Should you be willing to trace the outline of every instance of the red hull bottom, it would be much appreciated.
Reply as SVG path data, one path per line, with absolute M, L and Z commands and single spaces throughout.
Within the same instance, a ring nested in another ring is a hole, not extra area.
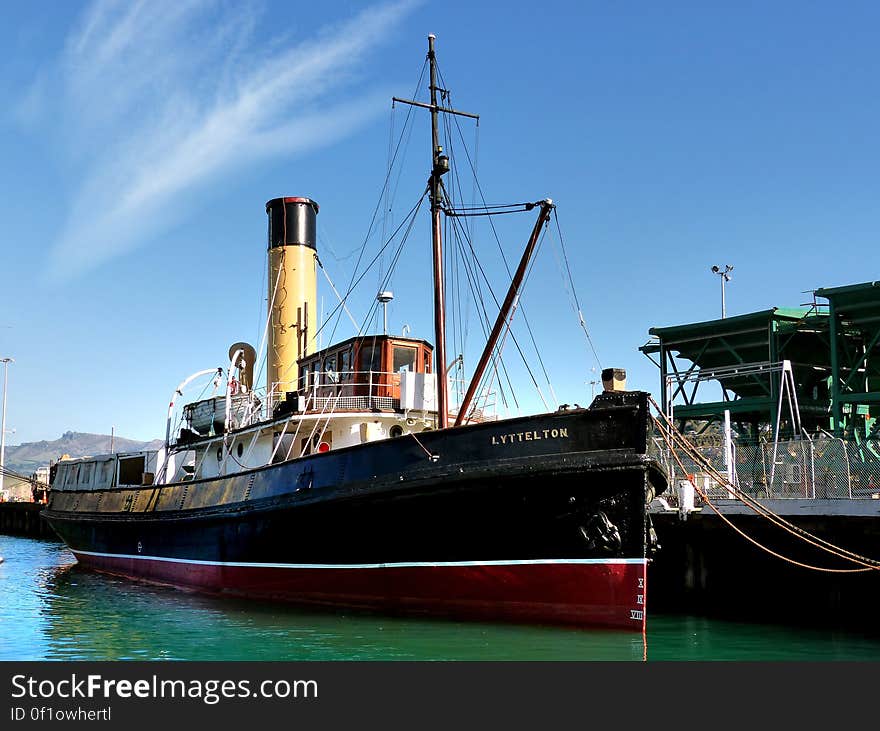
M 80 562 L 89 568 L 135 579 L 211 592 L 292 602 L 368 609 L 396 613 L 416 613 L 483 620 L 562 624 L 645 631 L 646 561 L 641 559 L 513 561 L 357 565 L 342 567 L 315 565 L 216 563 L 73 551 Z

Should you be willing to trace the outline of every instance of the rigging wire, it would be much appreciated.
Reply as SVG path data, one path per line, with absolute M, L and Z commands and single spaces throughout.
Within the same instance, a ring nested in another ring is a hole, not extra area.
M 462 362 L 464 351 L 464 346 L 461 335 L 463 319 L 460 285 L 459 259 L 456 255 L 456 247 L 444 246 L 446 279 L 444 283 L 447 290 L 451 288 L 457 295 L 451 299 L 451 318 L 447 318 L 447 322 L 451 321 L 454 352 L 458 353 L 461 358 L 456 358 L 453 362 L 456 367 L 457 377 L 454 383 L 459 403 L 463 395 L 463 373 Z M 441 117 L 443 128 L 443 144 L 448 154 L 452 154 L 448 114 Z M 460 194 L 460 183 L 456 167 L 452 166 L 448 174 L 452 182 L 451 188 L 453 195 L 457 188 Z M 448 217 L 444 217 L 444 241 L 451 241 L 451 236 L 450 232 L 451 224 Z M 452 204 L 450 192 L 444 187 L 443 192 L 445 200 L 440 203 L 445 207 Z M 447 90 L 441 90 L 441 104 L 449 106 Z
M 264 317 L 268 311 L 268 302 L 269 294 L 267 290 L 269 275 L 269 256 L 263 257 L 263 275 L 261 279 L 260 290 L 260 296 L 259 300 L 260 306 L 258 310 L 256 333 L 260 330 Z
M 476 269 L 471 257 L 466 252 L 463 241 L 466 240 L 460 231 L 453 224 L 454 240 L 459 252 L 457 260 L 461 261 L 464 266 L 468 287 L 477 310 L 477 318 L 484 335 L 488 339 L 491 328 L 491 319 L 488 313 Z M 502 360 L 501 366 L 504 371 L 516 408 L 520 408 L 514 390 L 505 365 Z M 501 398 L 505 408 L 510 408 L 505 393 L 499 382 Z M 497 368 L 498 364 L 493 354 L 493 368 Z
M 348 297 L 351 293 L 352 289 L 360 283 L 403 226 L 409 221 L 409 224 L 394 255 L 386 277 L 386 281 L 391 276 L 416 219 L 419 211 L 427 193 L 427 189 L 383 246 L 363 272 L 351 286 L 349 290 L 327 317 L 324 322 L 318 329 L 315 335 L 328 323 L 333 314 L 345 306 Z M 359 339 L 363 339 L 363 330 L 368 327 L 378 309 L 378 300 L 374 300 L 364 320 L 355 337 Z M 294 364 L 289 364 L 286 370 L 292 368 Z M 332 333 L 330 340 L 332 343 Z
M 472 255 L 472 259 L 480 273 L 496 305 L 500 309 L 501 305 L 492 288 L 487 275 L 473 247 L 472 242 L 466 238 Z M 511 332 L 511 337 L 537 392 L 540 394 L 540 388 L 533 372 L 515 334 Z M 539 355 L 539 362 L 543 363 Z
M 393 151 L 394 127 L 396 104 L 392 102 L 390 112 L 388 145 L 387 158 L 387 173 L 391 168 L 391 162 Z M 387 233 L 387 228 L 389 216 L 388 190 L 387 185 L 384 189 L 383 217 L 382 226 L 382 240 L 385 240 Z M 381 278 L 381 265 L 380 263 L 379 272 Z
M 522 208 L 524 209 L 501 210 L 478 212 L 461 212 L 461 210 L 451 209 L 444 209 L 444 213 L 448 216 L 460 218 L 488 217 L 509 214 L 521 213 L 531 209 L 529 208 Z
M 407 110 L 399 141 L 393 155 L 391 151 L 394 117 L 396 109 L 396 103 L 392 100 L 391 115 L 391 129 L 389 135 L 389 148 L 387 176 L 390 178 L 400 145 L 406 136 L 401 157 L 401 163 L 398 168 L 396 178 L 391 189 L 390 202 L 388 196 L 388 187 L 385 188 L 385 205 L 383 215 L 383 241 L 387 228 L 387 222 L 391 214 L 404 169 L 402 161 L 406 159 L 413 132 L 413 109 L 412 105 L 407 105 Z M 422 85 L 425 73 L 428 67 L 428 60 L 426 56 L 411 98 L 416 99 L 419 89 Z M 378 281 L 382 282 L 382 266 L 385 260 L 380 260 L 379 274 Z
M 409 219 L 417 213 L 421 206 L 427 194 L 427 188 L 416 204 L 410 210 L 407 215 L 383 245 L 361 274 L 355 278 L 355 274 L 352 275 L 352 280 L 341 302 L 334 307 L 325 319 L 325 322 L 318 329 L 314 337 L 329 323 L 331 317 L 339 311 L 340 318 L 342 303 L 347 301 L 353 290 L 363 279 L 385 250 L 391 243 Z M 335 330 L 335 325 L 328 340 L 332 343 Z
M 468 247 L 471 251 L 473 260 L 479 267 L 488 288 L 495 302 L 496 306 L 500 308 L 499 302 L 483 269 L 475 250 L 473 246 L 473 238 L 471 234 L 472 226 L 462 226 L 456 223 L 459 227 L 456 231 L 459 236 L 468 243 Z M 491 357 L 491 362 L 493 370 L 497 373 L 499 363 L 503 370 L 514 401 L 518 410 L 519 406 L 516 396 L 516 392 L 511 382 L 510 377 L 503 360 L 500 356 L 500 351 L 496 350 Z M 480 293 L 480 288 L 477 284 L 478 277 L 474 276 L 470 283 L 473 289 L 477 294 L 482 305 L 486 321 L 485 325 L 481 322 L 484 332 L 487 336 L 491 328 L 491 320 L 486 312 L 485 303 Z M 546 405 L 546 401 L 543 396 L 526 358 L 515 336 L 516 335 L 512 335 L 518 351 L 542 401 Z M 445 137 L 444 141 L 450 154 L 453 150 L 454 144 L 450 120 L 444 116 L 444 125 Z M 464 206 L 455 207 L 451 205 L 452 201 L 448 188 L 444 184 L 443 188 L 444 196 L 451 203 L 443 210 L 460 211 L 467 211 L 468 207 Z M 519 212 L 533 208 L 534 204 L 526 203 L 521 204 L 503 204 L 491 207 L 496 210 L 508 209 L 514 206 L 522 206 L 521 210 L 514 212 Z M 452 171 L 453 181 L 452 187 L 453 193 L 457 187 L 459 195 L 463 200 L 464 196 L 461 190 L 460 178 L 457 173 L 457 168 L 453 167 Z M 470 155 L 456 118 L 455 123 L 458 128 L 458 133 L 468 158 L 470 161 Z M 535 346 L 537 356 L 544 370 L 546 377 L 546 370 L 543 365 L 540 353 L 535 343 L 533 335 L 532 336 L 532 341 Z M 499 377 L 499 389 L 503 402 L 507 406 L 506 398 Z M 504 253 L 496 232 L 496 239 L 503 258 L 504 258 Z M 471 166 L 474 181 L 479 185 L 478 180 L 477 182 L 473 163 Z M 526 327 L 531 331 L 523 309 Z M 510 270 L 505 258 L 504 262 L 509 275 Z M 454 223 L 456 217 L 452 216 Z M 472 209 L 479 210 L 476 206 Z M 449 92 L 445 98 L 449 98 Z M 477 296 L 475 296 L 475 303 L 477 300 Z
M 269 357 L 267 349 L 264 357 L 263 351 L 267 344 L 267 338 L 273 312 L 274 305 L 282 272 L 284 271 L 284 264 L 285 250 L 283 246 L 280 255 L 281 259 L 276 278 L 271 294 L 271 299 L 267 298 L 266 322 L 260 342 L 256 357 L 258 365 L 253 385 L 261 381 L 264 367 L 268 369 L 268 361 Z M 267 258 L 267 278 L 268 276 L 268 255 Z
M 489 210 L 477 174 L 475 164 L 470 155 L 457 117 L 453 117 L 454 124 L 470 167 L 473 181 L 480 194 L 484 209 Z M 536 344 L 530 321 L 525 308 L 521 307 L 523 321 L 530 336 L 531 341 L 535 349 L 535 353 L 551 392 L 554 390 L 551 382 L 540 351 Z M 513 276 L 505 254 L 498 233 L 491 216 L 489 216 L 489 223 L 502 258 L 508 276 Z M 448 86 L 438 66 L 438 73 L 443 87 Z M 510 208 L 502 204 L 491 208 Z M 529 204 L 521 204 L 525 207 Z
M 558 219 L 558 213 L 554 207 L 554 215 L 566 269 L 571 287 L 571 293 L 574 298 L 580 325 L 586 337 L 601 372 L 602 364 L 586 325 L 581 307 L 578 299 L 571 272 L 560 225 Z
M 376 256 L 353 285 L 356 286 L 367 274 L 380 255 L 394 239 L 404 224 L 409 223 L 393 256 L 384 280 L 380 285 L 380 289 L 386 287 L 394 271 L 417 218 L 419 210 L 426 197 L 427 189 L 426 190 Z M 355 338 L 362 341 L 368 338 L 363 331 L 368 328 L 378 311 L 379 301 L 374 299 L 357 333 Z M 344 306 L 351 289 L 345 297 L 341 298 L 337 308 Z M 374 342 L 377 335 L 373 335 Z
M 373 212 L 367 233 L 361 246 L 357 260 L 344 299 L 347 299 L 353 289 L 360 281 L 363 277 L 363 274 L 356 282 L 354 281 L 356 276 L 368 242 L 371 236 L 379 210 L 382 205 L 383 198 L 387 187 L 389 183 L 394 163 L 398 156 L 403 138 L 403 134 L 401 134 L 393 155 L 381 190 Z M 325 322 L 319 326 L 318 332 L 323 329 L 335 312 L 339 311 L 336 321 L 331 331 L 328 341 L 332 342 L 342 314 L 338 305 L 325 319 Z M 422 68 L 417 87 L 421 85 L 427 62 L 427 58 Z M 405 130 L 412 111 L 412 106 L 407 110 L 407 118 L 404 124 L 404 130 Z M 390 240 L 381 248 L 377 258 L 381 255 Z M 369 267 L 377 260 L 374 258 Z
M 320 269 L 324 275 L 331 289 L 336 296 L 353 325 L 357 328 L 359 327 L 357 322 L 343 300 L 322 263 L 320 257 L 316 256 L 316 260 Z
M 511 208 L 521 206 L 526 210 L 530 210 L 537 205 L 533 202 L 514 202 L 516 203 L 499 204 L 487 205 L 489 204 L 471 205 L 459 205 L 454 207 L 454 210 L 459 211 L 490 211 L 500 209 Z
M 502 351 L 508 335 L 512 335 L 512 323 L 517 309 L 521 309 L 521 295 L 517 294 L 512 308 L 504 325 L 504 336 L 496 347 L 498 358 L 501 358 Z M 525 290 L 528 280 L 532 272 L 539 253 L 547 234 L 548 229 L 546 226 L 543 231 L 519 289 L 520 293 Z M 530 371 L 534 385 L 543 404 L 545 409 L 549 409 L 547 402 L 536 380 Z M 550 383 L 551 394 L 554 400 L 557 404 L 556 396 Z M 537 345 L 533 338 L 532 343 L 537 349 Z M 493 379 L 490 379 L 490 387 Z
M 459 251 L 459 259 L 464 265 L 470 292 L 477 308 L 477 318 L 484 335 L 488 340 L 491 327 L 491 322 L 480 287 L 477 282 L 478 278 L 470 263 L 469 259 L 459 236 L 456 234 L 455 241 Z M 491 356 L 492 367 L 495 372 L 501 366 L 515 406 L 519 410 L 519 404 L 516 398 L 516 393 L 504 362 L 497 359 L 495 351 Z M 509 410 L 510 406 L 503 385 L 499 378 L 499 392 L 504 408 Z
M 473 264 L 473 280 L 472 287 L 476 293 L 476 298 L 483 310 L 484 319 L 481 323 L 484 335 L 487 340 L 490 334 L 492 325 L 492 318 L 489 316 L 481 289 L 478 282 L 477 270 L 481 275 L 495 302 L 496 306 L 500 309 L 500 305 L 497 300 L 477 257 L 471 246 L 469 259 Z M 493 369 L 502 368 L 516 408 L 520 408 L 516 393 L 504 359 L 499 357 L 497 347 L 490 356 Z M 519 345 L 515 335 L 511 334 L 518 351 L 529 374 L 534 384 L 537 385 L 528 363 Z

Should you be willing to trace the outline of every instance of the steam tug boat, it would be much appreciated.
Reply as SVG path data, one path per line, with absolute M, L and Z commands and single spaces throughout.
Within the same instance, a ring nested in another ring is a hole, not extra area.
M 131 578 L 218 593 L 387 612 L 645 630 L 646 565 L 654 542 L 646 505 L 667 486 L 665 474 L 648 455 L 648 394 L 626 390 L 623 371 L 603 371 L 604 390 L 589 406 L 513 418 L 495 418 L 479 395 L 479 383 L 510 317 L 528 260 L 553 207 L 550 201 L 535 203 L 539 217 L 464 399 L 450 405 L 447 385 L 440 215 L 444 200 L 441 177 L 450 168 L 436 137 L 438 113 L 453 112 L 437 104 L 433 35 L 429 40 L 431 110 L 434 166 L 430 175 L 436 351 L 426 340 L 382 334 L 356 337 L 316 350 L 317 202 L 301 197 L 276 198 L 267 202 L 269 279 L 265 389 L 253 383 L 257 350 L 242 341 L 230 347 L 228 367 L 196 372 L 177 387 L 169 407 L 163 449 L 63 460 L 54 466 L 46 518 L 83 566 Z M 177 409 L 177 399 L 192 381 L 213 376 L 215 394 Z

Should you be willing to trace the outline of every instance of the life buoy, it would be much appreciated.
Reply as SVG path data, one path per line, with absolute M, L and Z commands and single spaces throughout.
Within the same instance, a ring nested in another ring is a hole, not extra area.
M 234 396 L 238 394 L 239 388 L 239 383 L 234 379 L 230 381 L 229 386 L 230 395 Z

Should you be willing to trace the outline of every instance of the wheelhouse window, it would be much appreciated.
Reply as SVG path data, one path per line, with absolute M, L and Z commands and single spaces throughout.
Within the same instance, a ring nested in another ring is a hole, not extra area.
M 300 369 L 300 388 L 308 390 L 309 386 L 309 373 L 310 369 L 309 364 L 303 364 Z
M 339 353 L 339 368 L 341 379 L 344 381 L 351 379 L 352 364 L 352 353 L 350 349 L 346 349 Z
M 338 379 L 336 354 L 334 354 L 325 358 L 323 367 L 324 373 L 324 383 L 335 383 Z
M 412 347 L 393 345 L 392 368 L 392 372 L 396 373 L 401 370 L 412 371 L 416 371 L 416 363 L 417 349 Z
M 366 371 L 381 372 L 381 363 L 382 343 L 363 344 L 360 350 L 360 366 L 359 370 Z

